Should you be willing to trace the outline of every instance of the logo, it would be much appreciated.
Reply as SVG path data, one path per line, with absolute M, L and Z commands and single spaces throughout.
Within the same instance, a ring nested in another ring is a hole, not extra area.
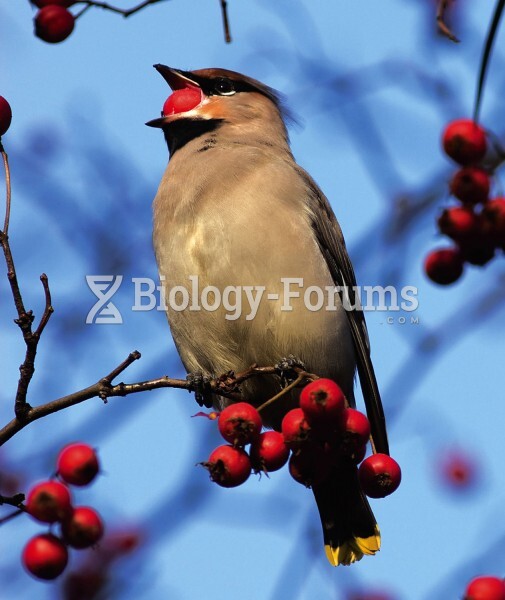
M 118 308 L 110 300 L 119 288 L 123 279 L 122 275 L 112 276 L 114 275 L 87 275 L 86 280 L 90 289 L 98 299 L 87 315 L 86 320 L 86 324 L 122 324 L 123 320 Z

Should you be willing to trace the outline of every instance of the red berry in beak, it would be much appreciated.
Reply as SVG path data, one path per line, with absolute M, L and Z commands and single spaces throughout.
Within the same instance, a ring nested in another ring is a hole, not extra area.
M 438 284 L 443 285 L 448 285 L 453 283 L 459 279 L 463 272 L 463 260 L 460 251 L 456 248 L 447 248 L 434 251 L 429 254 L 425 261 L 425 272 L 429 279 Z
M 257 410 L 251 404 L 244 402 L 240 402 L 231 405 L 224 409 L 220 414 L 218 420 L 218 429 L 225 440 L 234 445 L 239 446 L 243 446 L 253 441 L 260 433 L 262 426 L 261 418 Z
M 250 456 L 253 467 L 256 472 L 273 472 L 285 465 L 289 457 L 289 449 L 286 445 L 282 434 L 275 431 L 268 431 L 261 434 L 252 444 L 250 450 Z
M 485 131 L 477 124 L 473 121 L 468 119 L 461 119 L 450 122 L 444 131 L 442 141 L 444 150 L 448 156 L 461 165 L 468 165 L 479 162 L 484 156 L 486 152 L 487 144 Z
M 207 462 L 201 463 L 204 467 L 208 469 L 212 481 L 223 487 L 229 488 L 238 486 L 245 482 L 248 478 L 251 472 L 251 465 L 249 457 L 243 449 L 232 446 L 224 445 L 215 449 L 211 454 Z
M 41 579 L 48 580 L 56 579 L 64 570 L 68 561 L 68 553 L 66 547 L 60 539 L 50 533 L 36 536 L 29 540 L 24 549 L 22 555 L 22 561 L 26 569 L 33 575 Z
M 286 413 L 282 421 L 281 428 L 285 443 L 289 448 L 297 448 L 304 444 L 309 439 L 311 430 L 310 426 L 306 419 L 305 414 L 301 408 L 295 408 Z
M 306 385 L 300 394 L 300 408 L 302 409 L 309 424 L 316 427 L 318 424 L 322 424 L 326 427 L 330 424 L 337 425 L 345 407 L 345 397 L 339 386 L 333 381 L 329 379 L 319 379 Z
M 168 97 L 163 106 L 163 116 L 168 116 L 189 111 L 199 105 L 202 99 L 202 93 L 198 88 L 188 87 L 181 89 L 175 91 Z
M 401 480 L 401 471 L 397 462 L 386 454 L 377 453 L 365 459 L 360 466 L 358 472 L 360 484 L 364 493 L 371 498 L 380 498 L 385 497 L 393 493 L 399 487 Z

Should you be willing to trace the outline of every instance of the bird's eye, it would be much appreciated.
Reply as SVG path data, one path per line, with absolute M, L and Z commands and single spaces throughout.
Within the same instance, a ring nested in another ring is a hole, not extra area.
M 217 94 L 222 95 L 233 95 L 235 92 L 234 84 L 230 79 L 224 78 L 220 78 L 216 80 L 214 86 L 214 90 Z

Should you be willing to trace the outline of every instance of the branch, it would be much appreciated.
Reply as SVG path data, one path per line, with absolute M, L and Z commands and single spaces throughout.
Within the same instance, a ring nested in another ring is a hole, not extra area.
M 4 223 L 4 228 L 0 232 L 0 244 L 3 250 L 7 268 L 7 275 L 18 317 L 15 322 L 21 330 L 26 346 L 25 358 L 20 368 L 20 376 L 16 394 L 14 410 L 17 418 L 22 420 L 25 414 L 30 408 L 26 401 L 27 394 L 29 385 L 35 370 L 35 358 L 40 337 L 53 311 L 51 303 L 51 296 L 48 284 L 48 279 L 45 274 L 41 275 L 41 279 L 45 294 L 45 309 L 40 322 L 35 332 L 31 331 L 34 318 L 33 311 L 27 311 L 23 302 L 15 267 L 14 261 L 9 242 L 8 229 L 11 207 L 11 191 L 10 172 L 8 158 L 4 148 L 0 146 L 0 151 L 2 155 L 6 177 L 6 203 Z
M 220 0 L 221 11 L 222 15 L 224 33 L 225 37 L 225 43 L 231 43 L 232 39 L 231 36 L 228 16 L 227 7 L 227 0 Z
M 453 34 L 451 30 L 447 25 L 444 20 L 445 13 L 451 0 L 438 0 L 437 12 L 436 17 L 437 22 L 440 32 L 454 42 L 458 44 L 460 40 Z
M 195 392 L 197 387 L 192 381 L 171 378 L 167 376 L 151 380 L 127 384 L 121 382 L 113 386 L 112 381 L 135 361 L 141 358 L 140 352 L 134 351 L 108 375 L 102 378 L 91 386 L 36 407 L 27 406 L 22 418 L 16 417 L 0 430 L 0 446 L 29 424 L 41 418 L 85 401 L 89 399 L 98 397 L 105 401 L 110 397 L 121 396 L 164 388 L 184 389 L 190 392 Z M 240 373 L 236 374 L 229 372 L 211 380 L 209 386 L 212 393 L 237 401 L 242 399 L 240 392 L 240 384 L 252 377 L 280 375 L 279 367 L 260 367 L 255 364 Z M 295 381 L 267 402 L 272 402 L 297 385 L 305 378 L 312 379 L 317 379 L 316 375 L 307 373 L 301 368 L 296 366 L 291 369 L 295 376 Z M 283 375 L 287 374 L 284 369 Z
M 149 5 L 152 5 L 167 0 L 145 0 L 138 5 L 130 9 L 124 9 L 118 8 L 107 3 L 93 0 L 80 0 L 80 2 L 88 6 L 77 16 L 80 16 L 86 10 L 90 7 L 94 6 L 100 8 L 123 15 L 125 18 L 130 16 L 141 10 Z

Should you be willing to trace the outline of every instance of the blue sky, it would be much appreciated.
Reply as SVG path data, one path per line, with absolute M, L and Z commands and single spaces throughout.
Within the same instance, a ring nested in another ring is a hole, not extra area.
M 126 309 L 125 326 L 81 326 L 94 300 L 84 282 L 91 259 L 78 242 L 79 226 L 106 225 L 119 256 L 128 256 L 128 275 L 155 276 L 155 266 L 150 244 L 151 203 L 168 157 L 162 134 L 143 125 L 158 115 L 169 90 L 151 65 L 159 62 L 185 69 L 219 66 L 247 73 L 284 92 L 298 122 L 290 131 L 294 154 L 328 195 L 344 230 L 360 283 L 413 285 L 419 288 L 418 324 L 387 323 L 379 312 L 367 315 L 375 365 L 390 419 L 392 452 L 405 472 L 402 486 L 392 498 L 372 503 L 384 537 L 382 553 L 348 569 L 330 570 L 320 546 L 319 526 L 311 495 L 281 471 L 269 480 L 252 478 L 239 490 L 216 490 L 196 464 L 219 442 L 211 424 L 190 417 L 198 408 L 186 393 L 166 391 L 111 401 L 105 410 L 95 400 L 31 426 L 5 446 L 8 459 L 31 478 L 47 477 L 57 444 L 77 436 L 98 445 L 106 473 L 83 497 L 103 512 L 107 522 L 147 523 L 151 541 L 141 559 L 124 568 L 123 578 L 139 570 L 118 598 L 237 598 L 237 588 L 244 599 L 292 597 L 344 599 L 347 592 L 358 587 L 390 590 L 396 599 L 460 598 L 466 581 L 481 570 L 504 574 L 503 529 L 499 518 L 504 486 L 502 436 L 505 413 L 501 372 L 503 311 L 501 298 L 487 319 L 485 309 L 503 277 L 503 258 L 480 270 L 473 269 L 452 289 L 436 288 L 425 280 L 421 267 L 424 255 L 437 244 L 435 215 L 447 201 L 445 183 L 453 168 L 439 150 L 439 133 L 447 120 L 470 114 L 480 51 L 494 3 L 486 0 L 477 6 L 461 2 L 457 28 L 463 43 L 457 47 L 432 35 L 431 2 L 280 2 L 229 3 L 233 43 L 224 45 L 218 2 L 169 2 L 151 7 L 128 19 L 94 8 L 80 19 L 72 36 L 62 44 L 48 45 L 33 37 L 30 2 L 19 0 L 0 7 L 1 94 L 11 102 L 14 118 L 4 142 L 12 160 L 14 199 L 11 234 L 29 305 L 41 310 L 37 276 L 44 270 L 50 276 L 57 310 L 41 346 L 32 402 L 47 400 L 97 380 L 137 347 L 145 357 L 124 376 L 127 381 L 180 372 L 163 313 L 129 313 L 131 289 L 124 285 L 117 303 Z M 441 456 L 454 445 L 466 449 L 483 467 L 481 486 L 475 493 L 459 498 L 440 487 L 435 471 Z M 51 586 L 33 582 L 22 573 L 17 557 L 26 537 L 40 529 L 35 524 L 21 521 L 6 525 L 0 540 L 0 555 L 12 557 L 0 573 L 18 573 L 11 589 L 19 598 L 54 597 Z M 21 340 L 2 308 L 2 336 L 9 349 L 2 366 L 5 385 L 0 414 L 6 421 L 22 352 Z M 499 134 L 503 116 L 499 96 L 503 58 L 497 54 L 490 72 L 483 107 L 484 124 Z M 436 197 L 407 232 L 393 230 L 398 199 L 427 197 L 432 189 Z M 99 235 L 88 248 L 97 266 L 106 263 Z M 52 138 L 66 153 L 48 155 Z M 3 308 L 9 303 L 5 283 L 1 284 Z M 129 211 L 138 221 L 121 228 Z M 93 167 L 89 157 L 102 161 L 103 172 Z M 83 202 L 78 211 L 72 208 L 74 197 Z M 58 306 L 66 320 L 58 327 Z M 107 427 L 98 424 L 107 409 Z M 495 540 L 502 554 L 491 551 Z

